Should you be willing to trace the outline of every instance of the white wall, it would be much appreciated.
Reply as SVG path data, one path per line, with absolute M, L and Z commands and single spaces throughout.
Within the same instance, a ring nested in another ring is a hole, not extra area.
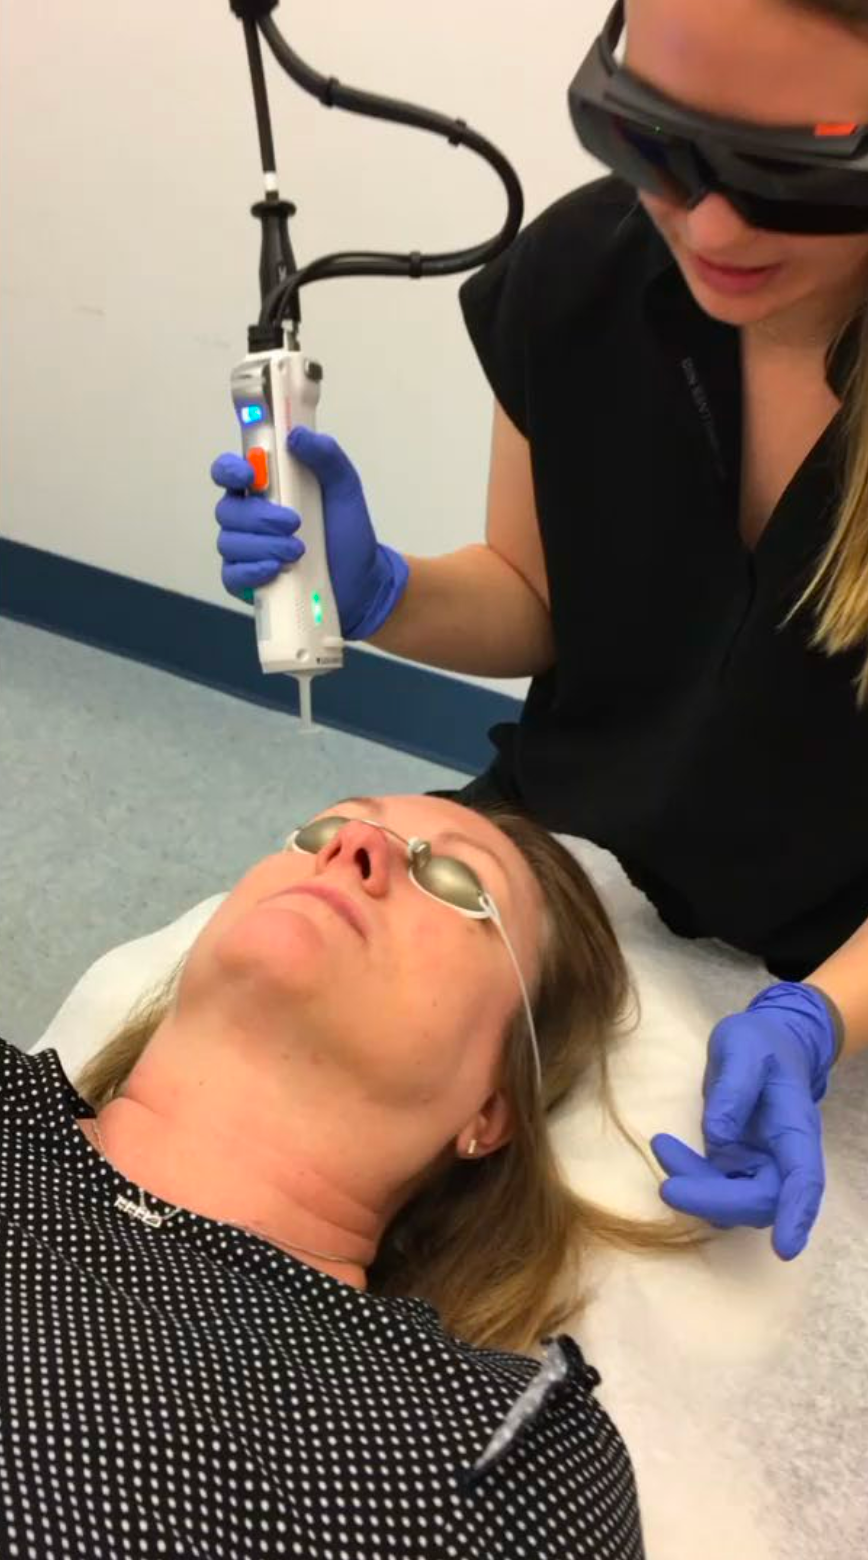
M 227 604 L 219 580 L 208 466 L 215 453 L 238 442 L 226 384 L 257 310 L 258 225 L 247 213 L 262 187 L 242 28 L 223 0 L 5 0 L 0 21 L 0 149 L 2 181 L 2 370 L 0 412 L 3 534 L 15 539 L 206 600 Z M 437 553 L 481 536 L 490 421 L 490 395 L 463 328 L 456 297 L 459 278 L 431 281 L 330 281 L 303 291 L 304 346 L 326 366 L 320 425 L 334 432 L 357 461 L 381 537 L 408 552 Z M 506 152 L 523 179 L 529 216 L 597 171 L 573 137 L 564 99 L 569 78 L 608 8 L 608 0 L 445 0 L 427 7 L 394 0 L 311 0 L 280 6 L 275 19 L 303 57 L 328 74 L 465 118 Z M 499 226 L 504 204 L 496 179 L 478 160 L 431 137 L 325 110 L 288 81 L 269 58 L 267 67 L 282 191 L 300 206 L 291 232 L 299 261 L 342 247 L 433 249 L 471 244 Z

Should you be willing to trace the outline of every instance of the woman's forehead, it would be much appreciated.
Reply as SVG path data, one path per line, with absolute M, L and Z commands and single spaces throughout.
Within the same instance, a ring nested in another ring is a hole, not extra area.
M 816 8 L 798 5 L 791 0 L 643 0 L 631 0 L 627 7 L 626 64 L 659 90 L 690 107 L 722 117 L 771 124 L 808 124 L 827 119 L 868 119 L 868 30 L 863 36 Z

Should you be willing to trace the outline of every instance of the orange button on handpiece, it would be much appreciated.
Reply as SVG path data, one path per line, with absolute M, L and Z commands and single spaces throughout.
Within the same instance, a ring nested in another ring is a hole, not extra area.
M 246 453 L 246 457 L 254 471 L 254 479 L 251 490 L 257 492 L 267 489 L 269 482 L 268 453 L 264 448 L 256 447 L 249 449 Z

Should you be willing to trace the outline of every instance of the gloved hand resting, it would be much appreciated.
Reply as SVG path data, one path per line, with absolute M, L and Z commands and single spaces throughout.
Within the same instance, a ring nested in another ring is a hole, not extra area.
M 704 1085 L 705 1103 L 702 1126 L 707 1150 L 706 1159 L 666 1133 L 652 1138 L 652 1148 L 669 1178 L 661 1187 L 661 1197 L 668 1205 L 721 1226 L 746 1225 L 764 1227 L 773 1224 L 773 1249 L 786 1261 L 803 1251 L 821 1204 L 825 1181 L 819 1101 L 823 1098 L 842 1037 L 833 1004 L 811 986 L 784 982 L 772 986 L 754 998 L 745 1011 L 725 1018 L 711 1031 Z
M 328 565 L 343 634 L 348 639 L 366 639 L 382 625 L 405 590 L 409 572 L 405 558 L 376 539 L 358 473 L 335 440 L 299 425 L 288 434 L 287 449 L 316 475 L 322 488 Z M 255 474 L 245 458 L 232 453 L 219 456 L 210 467 L 213 481 L 227 490 L 214 510 L 221 529 L 217 544 L 224 561 L 221 579 L 231 594 L 244 595 L 271 581 L 283 567 L 290 566 L 304 553 L 303 521 L 296 512 L 247 492 Z

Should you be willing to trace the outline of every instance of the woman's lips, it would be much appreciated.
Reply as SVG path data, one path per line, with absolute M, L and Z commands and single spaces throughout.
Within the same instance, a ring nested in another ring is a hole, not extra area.
M 689 258 L 693 267 L 703 281 L 714 290 L 732 295 L 753 292 L 764 286 L 780 269 L 780 263 L 759 267 L 735 267 L 720 265 L 694 253 L 690 253 Z
M 352 899 L 341 891 L 329 885 L 308 883 L 297 885 L 288 889 L 281 890 L 274 894 L 266 896 L 267 900 L 299 894 L 307 894 L 320 899 L 327 904 L 338 914 L 342 916 L 362 938 L 366 939 L 368 935 L 365 919 Z

